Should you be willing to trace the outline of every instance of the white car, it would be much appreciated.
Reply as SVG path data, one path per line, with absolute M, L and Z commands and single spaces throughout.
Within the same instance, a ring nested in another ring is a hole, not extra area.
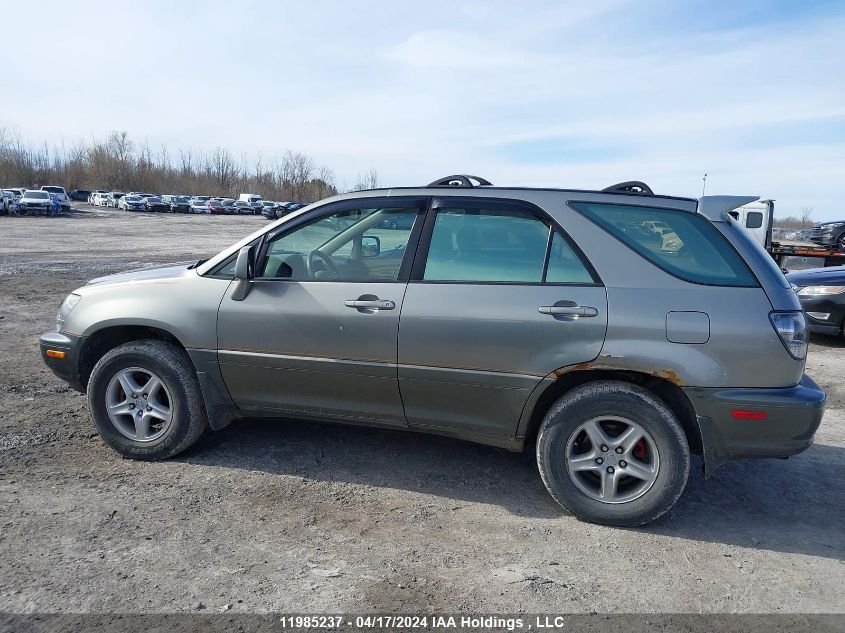
M 92 197 L 92 205 L 97 206 L 103 207 L 107 206 L 109 196 L 108 192 L 97 192 Z
M 70 212 L 71 206 L 71 202 L 69 197 L 66 193 L 64 188 L 60 186 L 42 186 L 40 191 L 46 191 L 55 195 L 58 200 L 59 204 L 63 211 Z
M 10 190 L 0 190 L 0 213 L 7 215 L 16 209 L 16 195 Z
M 143 211 L 148 210 L 144 198 L 138 195 L 128 194 L 121 197 L 117 204 L 117 208 L 127 211 Z
M 190 213 L 199 214 L 211 214 L 211 209 L 204 200 L 196 198 L 192 198 L 190 202 Z

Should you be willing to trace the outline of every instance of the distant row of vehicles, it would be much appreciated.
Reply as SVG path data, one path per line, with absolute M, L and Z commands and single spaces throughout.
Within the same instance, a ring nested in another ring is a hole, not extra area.
M 143 192 L 127 192 L 101 190 L 89 191 L 75 190 L 70 194 L 73 199 L 84 199 L 93 206 L 114 208 L 129 211 L 142 211 L 225 215 L 261 214 L 270 219 L 277 219 L 306 205 L 296 202 L 278 202 L 265 200 L 257 194 L 241 194 L 238 200 L 226 197 L 194 196 L 175 194 L 160 195 Z
M 37 189 L 19 188 L 10 188 L 0 189 L 0 213 L 4 215 L 17 214 L 25 215 L 34 214 L 55 215 L 70 212 L 71 202 L 63 187 L 47 185 Z

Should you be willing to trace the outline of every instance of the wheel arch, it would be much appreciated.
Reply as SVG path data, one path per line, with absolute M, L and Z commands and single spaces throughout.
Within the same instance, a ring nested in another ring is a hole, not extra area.
M 131 341 L 147 339 L 159 340 L 169 342 L 187 352 L 186 348 L 175 335 L 164 329 L 147 325 L 127 324 L 129 325 L 113 325 L 104 327 L 86 336 L 83 346 L 80 352 L 78 373 L 80 384 L 85 387 L 96 364 L 108 351 L 118 346 Z
M 575 369 L 556 371 L 544 380 L 545 385 L 538 386 L 539 394 L 533 394 L 524 412 L 519 433 L 523 438 L 523 446 L 533 446 L 540 427 L 547 412 L 560 397 L 575 387 L 591 382 L 603 380 L 612 380 L 636 385 L 652 393 L 668 406 L 682 426 L 692 453 L 699 455 L 703 454 L 702 434 L 696 416 L 694 408 L 673 374 L 661 375 L 637 371 L 610 369 Z

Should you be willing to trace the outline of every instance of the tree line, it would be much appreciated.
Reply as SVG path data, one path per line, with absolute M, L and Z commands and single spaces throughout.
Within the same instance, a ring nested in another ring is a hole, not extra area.
M 221 147 L 205 152 L 179 150 L 173 155 L 165 145 L 154 150 L 147 142 L 136 143 L 124 132 L 112 132 L 103 140 L 76 143 L 69 148 L 49 146 L 46 142 L 36 146 L 25 142 L 19 134 L 0 128 L 0 185 L 7 187 L 33 187 L 50 184 L 63 186 L 69 191 L 76 189 L 94 189 L 234 197 L 244 192 L 261 194 L 265 199 L 311 202 L 339 193 L 331 168 L 318 164 L 308 155 L 291 151 L 270 159 L 258 158 L 250 160 L 244 154 L 238 159 L 227 149 Z M 361 175 L 353 190 L 377 187 L 377 173 L 372 169 Z

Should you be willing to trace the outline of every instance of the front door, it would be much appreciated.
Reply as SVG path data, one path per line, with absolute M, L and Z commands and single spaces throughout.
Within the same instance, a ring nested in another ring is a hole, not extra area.
M 513 437 L 525 402 L 540 380 L 558 368 L 592 360 L 598 355 L 604 339 L 607 321 L 606 291 L 588 263 L 559 229 L 538 208 L 513 201 L 472 200 L 445 198 L 435 201 L 421 237 L 419 252 L 403 303 L 399 334 L 399 382 L 409 426 L 455 429 L 464 434 Z
M 332 204 L 266 237 L 256 257 L 255 276 L 249 293 L 241 302 L 231 299 L 232 285 L 220 305 L 218 320 L 218 352 L 221 371 L 233 399 L 243 410 L 261 415 L 316 416 L 402 427 L 406 425 L 396 377 L 397 335 L 407 276 L 406 247 L 425 208 L 426 200 L 370 198 Z

